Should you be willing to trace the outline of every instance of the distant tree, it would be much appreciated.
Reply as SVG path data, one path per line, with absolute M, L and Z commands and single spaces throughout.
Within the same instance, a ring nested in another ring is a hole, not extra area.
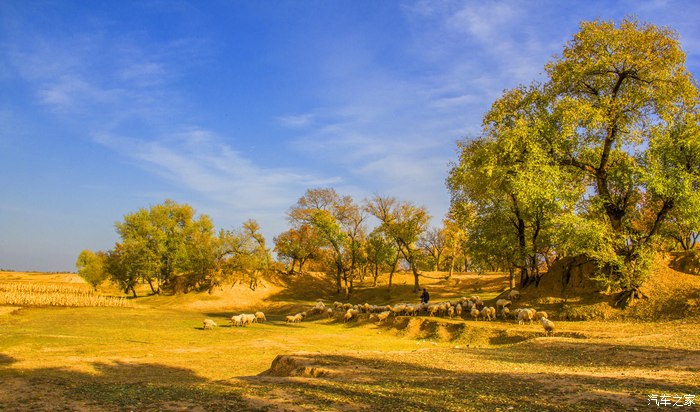
M 409 265 L 414 276 L 414 293 L 418 292 L 420 288 L 419 279 L 420 274 L 417 266 L 421 253 L 417 243 L 421 236 L 427 229 L 430 217 L 426 209 L 415 205 L 407 201 L 399 201 L 392 197 L 376 195 L 366 202 L 365 209 L 372 215 L 379 219 L 381 230 L 395 242 L 397 248 Z
M 441 270 L 443 257 L 446 251 L 447 245 L 447 240 L 445 231 L 441 228 L 428 228 L 418 240 L 417 245 L 423 252 L 427 259 L 433 271 L 437 271 Z
M 322 242 L 319 236 L 311 225 L 307 224 L 302 224 L 297 228 L 291 228 L 274 238 L 275 247 L 274 250 L 280 259 L 288 261 L 290 264 L 289 273 L 295 273 L 295 268 L 298 263 L 298 271 L 303 272 L 304 265 L 308 260 L 318 258 L 319 252 Z
M 333 188 L 323 188 L 319 189 L 309 189 L 290 210 L 289 215 L 290 222 L 298 228 L 304 225 L 310 225 L 322 241 L 322 249 L 329 251 L 334 269 L 334 276 L 338 293 L 343 289 L 347 297 L 351 293 L 353 279 L 358 276 L 361 265 L 362 244 L 364 240 L 365 232 L 364 222 L 365 218 L 363 211 L 355 204 L 350 196 L 340 196 Z
M 466 236 L 465 232 L 460 226 L 452 214 L 449 214 L 443 221 L 443 232 L 445 240 L 445 248 L 446 258 L 449 262 L 449 271 L 446 279 L 450 279 L 453 274 L 455 267 L 455 265 L 460 256 L 464 256 L 463 246 Z
M 80 254 L 76 262 L 78 273 L 82 278 L 96 290 L 98 285 L 108 278 L 108 275 L 105 269 L 106 260 L 107 256 L 105 252 L 99 251 L 95 253 L 89 250 L 83 250 Z
M 390 270 L 388 284 L 390 289 L 392 285 L 393 276 L 395 269 L 399 253 L 393 240 L 388 238 L 384 232 L 379 228 L 375 228 L 369 235 L 364 245 L 366 258 L 368 263 L 372 269 L 373 287 L 377 287 L 378 278 L 383 270 Z
M 125 252 L 123 244 L 117 243 L 114 248 L 107 252 L 107 256 L 105 264 L 106 271 L 109 275 L 110 279 L 114 282 L 127 294 L 131 293 L 133 297 L 137 297 L 136 288 L 142 279 L 139 272 L 138 255 Z

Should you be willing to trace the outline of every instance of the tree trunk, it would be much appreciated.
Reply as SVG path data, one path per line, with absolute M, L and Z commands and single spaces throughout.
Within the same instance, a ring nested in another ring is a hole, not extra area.
M 516 289 L 515 288 L 515 267 L 511 266 L 509 268 L 509 282 L 510 290 Z
M 397 263 L 398 265 L 399 256 L 399 252 L 397 251 L 396 257 L 392 265 L 391 264 L 391 269 L 389 274 L 389 278 L 388 289 L 390 290 L 392 286 L 393 279 L 393 275 L 396 269 Z
M 419 278 L 420 274 L 419 274 L 415 263 L 412 258 L 412 260 L 410 263 L 411 269 L 413 273 L 414 277 L 414 293 L 418 293 L 420 291 Z

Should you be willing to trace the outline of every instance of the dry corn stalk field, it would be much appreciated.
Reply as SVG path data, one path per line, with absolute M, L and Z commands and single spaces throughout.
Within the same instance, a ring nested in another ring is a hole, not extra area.
M 123 297 L 104 296 L 97 293 L 85 284 L 42 284 L 18 282 L 2 282 L 0 286 L 0 305 L 35 306 L 93 307 L 128 307 L 132 306 L 131 302 Z

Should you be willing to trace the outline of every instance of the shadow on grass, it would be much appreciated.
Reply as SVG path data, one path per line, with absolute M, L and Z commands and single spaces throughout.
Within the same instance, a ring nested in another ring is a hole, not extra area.
M 675 370 L 700 371 L 700 350 L 658 348 L 646 346 L 612 345 L 601 343 L 543 340 L 512 346 L 506 351 L 485 351 L 484 356 L 491 360 L 527 364 L 540 364 L 567 367 L 602 367 L 625 368 L 641 368 L 655 370 L 673 369 Z
M 285 396 L 270 397 L 270 403 L 283 409 L 291 404 L 314 405 L 308 409 L 333 410 L 342 406 L 345 410 L 414 410 L 437 411 L 504 410 L 510 408 L 520 411 L 615 411 L 646 407 L 651 393 L 697 394 L 697 385 L 634 377 L 615 377 L 573 374 L 565 370 L 561 373 L 549 374 L 496 371 L 486 372 L 476 363 L 454 370 L 432 366 L 432 353 L 411 353 L 397 358 L 409 357 L 411 361 L 357 357 L 349 355 L 299 354 L 299 359 L 285 363 L 293 366 L 276 375 L 242 378 L 247 384 L 266 392 L 276 389 Z M 455 355 L 453 360 L 460 363 L 460 355 Z M 465 357 L 464 361 L 474 361 L 474 357 Z
M 6 366 L 16 362 L 16 359 L 8 355 L 1 353 L 0 354 L 0 366 Z
M 0 410 L 27 411 L 60 410 L 186 410 L 206 405 L 207 410 L 252 410 L 244 400 L 240 390 L 226 385 L 211 385 L 211 382 L 198 376 L 192 370 L 156 364 L 137 364 L 118 362 L 114 363 L 93 363 L 96 373 L 84 373 L 73 370 L 57 368 L 43 368 L 28 370 L 18 370 L 7 368 L 0 369 L 0 381 L 5 382 L 0 387 Z

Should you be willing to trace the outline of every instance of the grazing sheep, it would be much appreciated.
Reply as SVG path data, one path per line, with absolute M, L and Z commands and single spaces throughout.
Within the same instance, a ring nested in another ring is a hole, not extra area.
M 301 322 L 304 318 L 304 317 L 303 313 L 298 313 L 294 315 L 293 319 L 293 323 L 297 323 Z
M 518 300 L 520 297 L 520 293 L 518 290 L 514 289 L 510 291 L 508 295 L 508 299 L 512 301 Z
M 342 305 L 343 310 L 347 311 L 348 310 L 352 309 L 353 305 L 349 303 L 346 303 Z
M 546 318 L 547 317 L 541 317 L 540 320 L 542 324 L 545 331 L 545 335 L 547 336 L 551 334 L 553 337 L 555 327 L 554 323 Z
M 404 310 L 405 310 L 406 306 L 405 304 L 399 304 L 391 308 L 391 310 L 394 314 L 396 316 L 400 315 Z
M 254 322 L 256 318 L 254 314 L 241 314 L 242 326 L 250 325 Z
M 404 310 L 404 314 L 407 316 L 415 316 L 417 315 L 419 310 L 417 306 L 411 305 L 406 305 L 405 309 Z
M 473 307 L 470 313 L 474 320 L 478 320 L 478 319 L 480 315 L 480 311 L 475 307 Z
M 548 314 L 546 312 L 542 311 L 537 311 L 534 316 L 534 319 L 539 319 L 543 317 L 546 318 L 548 318 Z
M 390 311 L 385 311 L 377 315 L 377 318 L 379 322 L 383 322 L 384 320 L 388 319 L 391 313 Z
M 236 315 L 232 316 L 230 320 L 231 320 L 232 326 L 243 326 L 243 320 L 241 315 Z
M 326 314 L 327 318 L 332 318 L 334 314 L 334 310 L 331 308 L 327 308 L 326 310 Z
M 455 314 L 459 317 L 461 317 L 463 309 L 462 310 L 462 306 L 459 302 L 455 307 Z
M 507 306 L 512 304 L 512 301 L 504 299 L 498 299 L 496 303 L 496 308 L 500 310 L 506 307 Z
M 455 312 L 454 308 L 450 306 L 447 311 L 447 316 L 453 319 Z
M 266 317 L 264 313 L 260 311 L 259 311 L 254 314 L 256 322 L 261 322 L 261 323 L 266 321 Z
M 428 306 L 428 310 L 429 316 L 433 316 L 438 312 L 439 308 L 439 306 L 435 304 L 432 304 Z
M 491 312 L 489 307 L 485 307 L 481 310 L 480 314 L 481 318 L 488 321 L 492 320 L 491 317 Z
M 204 319 L 203 324 L 203 329 L 213 329 L 213 328 L 218 326 L 215 321 L 214 321 L 210 319 Z
M 534 317 L 534 311 L 530 309 L 523 309 L 518 312 L 518 324 L 524 324 L 526 320 L 527 322 L 528 320 L 531 325 Z
M 341 302 L 335 301 L 334 304 L 334 309 L 338 311 L 340 311 L 342 309 L 343 305 Z
M 501 313 L 503 320 L 507 320 L 507 318 L 510 312 L 510 309 L 508 307 L 504 307 L 501 312 Z
M 355 309 L 350 309 L 345 313 L 344 318 L 344 323 L 348 322 L 348 321 L 353 319 L 353 318 L 357 319 L 358 314 L 359 316 L 359 311 Z
M 293 315 L 286 315 L 285 318 L 287 323 L 294 323 L 295 321 L 295 316 Z

